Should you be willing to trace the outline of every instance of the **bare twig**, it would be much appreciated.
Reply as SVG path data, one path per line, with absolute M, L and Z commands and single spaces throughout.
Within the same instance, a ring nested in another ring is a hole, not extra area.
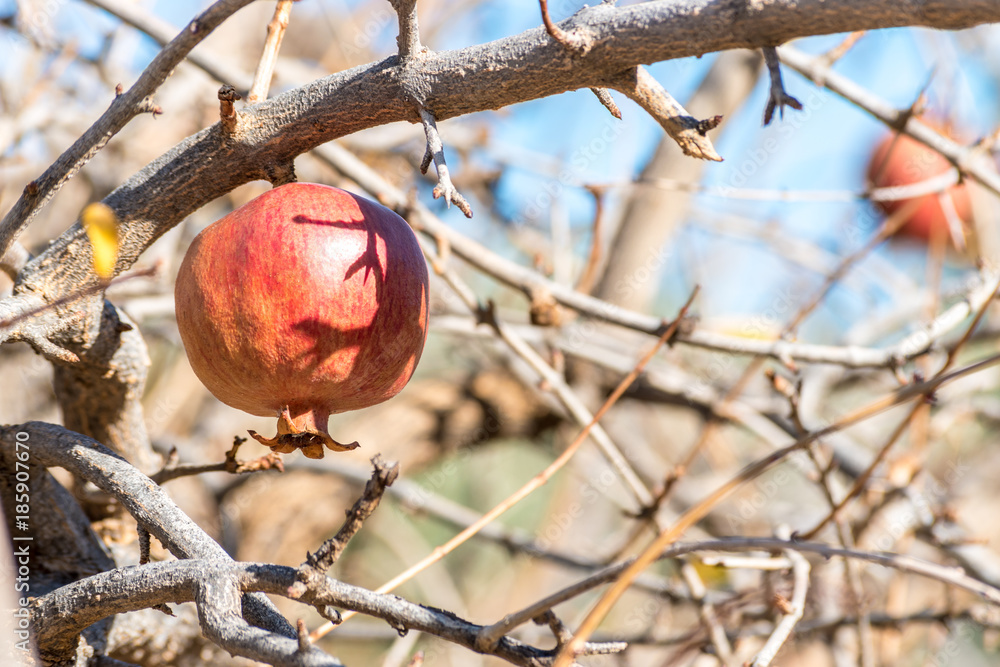
M 461 530 L 470 527 L 482 518 L 482 514 L 436 494 L 428 488 L 402 477 L 386 490 L 404 509 L 417 514 L 425 514 Z M 476 537 L 490 540 L 513 551 L 535 558 L 543 559 L 566 568 L 591 572 L 603 568 L 604 563 L 549 547 L 544 547 L 528 532 L 494 522 L 484 526 L 476 533 Z M 347 463 L 340 459 L 334 461 L 327 459 L 320 463 L 300 458 L 293 466 L 335 474 L 356 483 L 366 483 L 369 479 L 367 471 L 362 471 L 359 466 Z M 648 576 L 644 576 L 635 582 L 637 588 L 671 599 L 686 600 L 687 596 L 680 586 Z
M 890 104 L 827 66 L 821 57 L 811 57 L 790 46 L 780 47 L 781 61 L 810 79 L 817 85 L 825 87 L 863 109 L 891 127 L 929 147 L 946 158 L 962 173 L 968 175 L 996 194 L 1000 194 L 1000 174 L 988 162 L 979 159 L 978 146 L 965 147 L 943 136 L 927 125 L 910 119 L 908 113 L 900 111 Z
M 699 608 L 699 615 L 720 661 L 723 666 L 732 665 L 734 660 L 733 650 L 725 631 L 720 622 L 714 605 L 706 599 L 707 590 L 701 578 L 696 569 L 690 562 L 682 561 L 681 568 L 681 574 Z
M 392 186 L 383 178 L 343 147 L 332 143 L 316 149 L 315 153 L 335 168 L 348 174 L 386 206 L 405 213 L 412 210 L 419 213 L 419 230 L 432 238 L 445 240 L 452 252 L 499 281 L 530 294 L 535 289 L 545 289 L 561 305 L 596 319 L 657 336 L 663 322 L 652 316 L 623 308 L 552 281 L 538 273 L 496 253 L 447 225 L 420 204 L 413 205 L 401 190 Z M 830 363 L 850 368 L 895 367 L 926 352 L 944 335 L 962 323 L 983 299 L 987 299 L 994 280 L 989 272 L 984 272 L 984 281 L 975 283 L 967 296 L 940 315 L 935 321 L 892 346 L 880 350 L 855 346 L 829 346 L 781 340 L 769 341 L 728 335 L 700 329 L 680 333 L 677 342 L 712 350 L 747 356 L 759 356 L 810 363 Z
M 903 419 L 880 449 L 873 460 L 864 472 L 857 478 L 849 491 L 824 519 L 815 527 L 803 536 L 806 540 L 814 536 L 831 521 L 837 519 L 846 507 L 865 487 L 876 469 L 884 460 L 890 450 L 904 433 L 914 417 L 924 405 L 918 403 L 910 411 L 907 416 Z M 942 367 L 932 378 L 932 382 L 944 376 L 954 363 L 959 352 L 969 340 L 984 316 L 990 302 L 1000 291 L 1000 280 L 993 287 L 990 298 L 984 301 L 981 305 L 959 341 L 952 347 Z
M 770 78 L 769 98 L 763 116 L 763 126 L 769 125 L 773 117 L 774 111 L 778 109 L 779 115 L 783 120 L 783 112 L 785 105 L 797 110 L 803 109 L 801 102 L 786 92 L 784 88 L 780 67 L 780 61 L 775 47 L 763 47 L 762 50 Z
M 247 96 L 247 104 L 254 104 L 267 98 L 267 94 L 273 75 L 281 43 L 289 23 L 293 0 L 278 0 L 273 17 L 267 27 L 267 35 L 261 56 L 258 62 L 251 88 Z
M 365 521 L 377 508 L 385 491 L 398 478 L 399 468 L 398 463 L 386 464 L 379 454 L 372 458 L 373 472 L 371 478 L 366 485 L 362 495 L 347 513 L 347 519 L 336 535 L 325 542 L 315 552 L 308 555 L 304 565 L 314 569 L 319 572 L 326 572 L 339 558 L 347 544 L 360 529 Z
M 233 446 L 226 454 L 225 460 L 219 463 L 205 464 L 181 464 L 177 462 L 176 451 L 172 451 L 161 470 L 149 477 L 155 482 L 161 485 L 167 482 L 181 477 L 197 475 L 210 472 L 226 472 L 232 474 L 242 474 L 274 469 L 280 472 L 284 472 L 284 464 L 279 454 L 272 451 L 267 454 L 256 459 L 241 461 L 236 458 L 239 447 L 246 442 L 245 438 L 237 436 L 234 440 Z
M 638 104 L 655 119 L 686 155 L 706 160 L 723 161 L 706 135 L 709 126 L 718 125 L 718 121 L 707 125 L 691 116 L 641 65 L 620 74 L 609 81 L 609 86 L 621 92 Z
M 592 230 L 591 245 L 586 264 L 577 282 L 577 291 L 590 294 L 597 281 L 601 259 L 602 231 L 602 223 L 604 204 L 604 189 L 594 186 L 587 189 L 594 196 L 595 208 Z
M 790 551 L 818 554 L 826 558 L 840 557 L 865 561 L 940 581 L 970 591 L 993 605 L 1000 606 L 1000 589 L 982 582 L 954 567 L 941 565 L 900 554 L 866 552 L 857 550 L 841 549 L 820 543 L 774 538 L 727 538 L 707 541 L 676 544 L 658 554 L 658 559 L 671 559 L 697 552 Z M 537 617 L 557 605 L 577 597 L 606 583 L 618 580 L 637 559 L 631 558 L 624 561 L 608 566 L 577 582 L 558 591 L 507 617 L 503 621 L 508 631 Z
M 398 16 L 399 32 L 397 39 L 400 60 L 404 61 L 422 54 L 424 50 L 420 38 L 416 5 L 416 0 L 389 0 Z
M 854 31 L 844 38 L 840 44 L 826 52 L 822 57 L 828 67 L 833 65 L 845 55 L 867 32 L 863 30 L 858 31 Z
M 142 5 L 132 3 L 125 0 L 86 0 L 87 3 L 103 10 L 150 37 L 164 47 L 178 34 L 178 28 L 157 16 Z M 216 53 L 207 52 L 204 46 L 185 55 L 185 60 L 201 69 L 218 82 L 231 84 L 243 95 L 247 94 L 252 84 L 252 80 L 249 74 L 227 62 L 225 58 Z
M 621 111 L 606 88 L 594 87 L 589 88 L 595 95 L 601 103 L 616 119 L 621 120 L 622 116 Z
M 783 610 L 783 618 L 776 625 L 772 633 L 765 644 L 757 653 L 750 667 L 768 667 L 777 655 L 778 652 L 790 636 L 796 625 L 801 619 L 804 613 L 807 593 L 809 587 L 810 567 L 808 562 L 799 551 L 792 549 L 787 549 L 783 551 L 792 564 L 793 580 L 793 596 L 788 607 Z M 779 534 L 779 538 L 787 540 L 789 532 L 786 527 Z
M 227 18 L 253 0 L 219 0 L 189 23 L 154 59 L 131 88 L 113 100 L 108 110 L 68 149 L 39 177 L 25 191 L 0 223 L 0 256 L 4 255 L 11 244 L 25 229 L 39 209 L 116 134 L 135 117 L 150 110 L 148 99 L 191 50 Z
M 472 218 L 472 210 L 468 203 L 453 184 L 445 159 L 443 145 L 436 124 L 434 115 L 429 111 L 421 107 L 420 114 L 423 124 L 426 137 L 426 150 L 421 165 L 421 172 L 425 174 L 432 160 L 435 165 L 438 177 L 438 183 L 432 192 L 435 199 L 443 197 L 449 208 L 452 202 L 464 213 L 467 218 Z
M 567 667 L 579 647 L 583 645 L 631 583 L 632 579 L 658 558 L 659 554 L 689 528 L 704 517 L 722 500 L 746 482 L 757 477 L 790 454 L 822 438 L 907 401 L 928 395 L 943 384 L 1000 363 L 1000 353 L 950 373 L 938 376 L 927 382 L 905 387 L 890 395 L 845 415 L 833 423 L 798 440 L 794 443 L 748 465 L 739 473 L 681 516 L 671 528 L 661 533 L 621 575 L 592 609 L 569 645 L 560 654 L 553 667 Z

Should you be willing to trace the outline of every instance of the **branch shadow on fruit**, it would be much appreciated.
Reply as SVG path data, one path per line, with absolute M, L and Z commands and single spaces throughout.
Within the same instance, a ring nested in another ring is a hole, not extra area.
M 327 225 L 366 233 L 365 251 L 346 269 L 342 281 L 347 282 L 363 271 L 361 278 L 366 288 L 373 279 L 374 300 L 377 306 L 369 325 L 347 328 L 336 327 L 315 318 L 300 320 L 291 328 L 312 341 L 311 348 L 301 356 L 311 370 L 316 370 L 331 357 L 347 347 L 357 347 L 358 353 L 343 382 L 353 398 L 344 400 L 335 412 L 352 410 L 385 400 L 402 388 L 417 363 L 422 345 L 413 350 L 415 340 L 422 341 L 426 332 L 424 321 L 428 298 L 426 281 L 407 279 L 413 269 L 405 265 L 408 260 L 405 256 L 396 256 L 394 249 L 407 241 L 398 235 L 411 233 L 407 227 L 395 228 L 391 222 L 375 220 L 369 215 L 367 221 L 322 220 L 298 214 L 294 219 L 296 223 Z M 381 236 L 385 249 L 384 268 L 378 252 L 378 241 Z M 379 396 L 381 388 L 389 386 L 395 389 L 387 395 Z

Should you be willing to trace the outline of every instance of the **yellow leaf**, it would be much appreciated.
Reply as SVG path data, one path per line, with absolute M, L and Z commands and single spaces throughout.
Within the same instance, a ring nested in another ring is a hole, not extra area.
M 101 279 L 108 280 L 113 276 L 119 248 L 119 225 L 117 217 L 113 210 L 105 204 L 98 202 L 87 205 L 81 214 L 81 222 L 91 242 L 93 250 L 93 258 L 95 271 Z

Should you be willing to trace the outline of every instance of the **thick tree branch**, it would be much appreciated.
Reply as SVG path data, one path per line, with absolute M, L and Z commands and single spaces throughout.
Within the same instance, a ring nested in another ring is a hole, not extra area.
M 273 664 L 292 665 L 340 665 L 314 647 L 304 654 L 298 652 L 299 641 L 268 633 L 246 625 L 234 609 L 239 592 L 257 592 L 293 598 L 314 606 L 332 606 L 344 608 L 385 620 L 399 632 L 419 630 L 473 650 L 481 626 L 468 622 L 449 612 L 415 604 L 394 595 L 380 594 L 319 575 L 307 576 L 292 567 L 252 563 L 223 562 L 215 560 L 185 560 L 155 563 L 140 567 L 131 566 L 99 574 L 66 586 L 37 600 L 33 608 L 35 623 L 41 640 L 76 632 L 104 617 L 150 607 L 156 604 L 197 601 L 202 626 L 206 634 L 233 652 Z M 537 667 L 551 663 L 553 651 L 537 648 L 504 636 L 489 653 L 517 665 Z M 601 642 L 585 646 L 584 655 L 606 653 L 609 647 Z M 615 649 L 625 648 L 620 642 Z
M 100 443 L 58 426 L 37 421 L 14 426 L 0 426 L 0 446 L 13 449 L 17 432 L 26 433 L 31 446 L 33 461 L 45 467 L 61 467 L 116 497 L 130 514 L 178 558 L 204 558 L 231 561 L 230 556 L 196 524 L 181 511 L 158 485 Z M 244 610 L 250 621 L 289 637 L 295 637 L 295 631 L 264 597 L 246 597 L 244 601 Z
M 190 137 L 139 172 L 105 200 L 123 222 L 119 272 L 131 264 L 149 244 L 196 209 L 249 180 L 266 179 L 277 165 L 288 165 L 294 157 L 332 139 L 369 127 L 400 120 L 420 122 L 410 94 L 416 88 L 439 120 L 596 85 L 638 64 L 699 54 L 715 50 L 781 42 L 799 36 L 877 27 L 932 24 L 940 28 L 962 28 L 1000 19 L 1000 6 L 985 0 L 928 0 L 918 12 L 908 5 L 876 5 L 858 0 L 843 0 L 834 8 L 818 0 L 770 2 L 753 11 L 718 0 L 700 0 L 680 6 L 672 2 L 652 2 L 618 8 L 605 4 L 583 10 L 563 25 L 590 35 L 595 46 L 566 68 L 566 51 L 540 27 L 512 37 L 458 51 L 426 55 L 403 75 L 397 57 L 330 76 L 241 111 L 248 121 L 246 131 L 223 141 L 218 125 Z M 26 266 L 16 289 L 20 295 L 61 293 L 90 284 L 96 279 L 84 258 L 85 233 L 76 224 L 39 257 Z M 648 328 L 650 318 L 611 310 L 607 313 L 638 328 Z M 590 310 L 605 310 L 607 304 L 594 299 Z M 67 330 L 54 338 L 81 334 Z
M 33 180 L 11 210 L 4 217 L 0 225 L 0 257 L 4 254 L 14 240 L 22 233 L 38 210 L 85 164 L 116 134 L 136 116 L 150 110 L 150 97 L 189 52 L 227 18 L 254 0 L 220 0 L 194 19 L 161 51 L 129 90 L 115 97 L 109 109 L 51 166 L 37 179 Z

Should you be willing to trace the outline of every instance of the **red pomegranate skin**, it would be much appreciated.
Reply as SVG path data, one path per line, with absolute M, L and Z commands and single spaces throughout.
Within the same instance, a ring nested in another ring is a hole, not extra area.
M 908 136 L 902 134 L 893 144 L 896 134 L 891 132 L 879 142 L 870 159 L 867 173 L 869 182 L 876 188 L 908 185 L 926 180 L 948 171 L 952 165 L 943 156 Z M 919 197 L 917 207 L 899 230 L 898 234 L 927 242 L 936 230 L 941 232 L 946 239 L 950 237 L 948 222 L 939 200 L 939 195 L 935 193 Z M 965 185 L 953 185 L 948 191 L 959 218 L 967 224 L 971 221 L 972 210 L 971 201 Z M 891 215 L 912 200 L 878 201 L 877 206 L 887 215 Z
M 224 403 L 254 415 L 279 416 L 287 407 L 285 433 L 311 432 L 326 435 L 328 415 L 375 405 L 396 395 L 409 380 L 421 356 L 428 325 L 428 273 L 420 248 L 408 224 L 387 208 L 334 187 L 306 183 L 290 183 L 268 191 L 209 226 L 195 238 L 180 267 L 175 287 L 176 319 L 193 370 L 210 391 Z

